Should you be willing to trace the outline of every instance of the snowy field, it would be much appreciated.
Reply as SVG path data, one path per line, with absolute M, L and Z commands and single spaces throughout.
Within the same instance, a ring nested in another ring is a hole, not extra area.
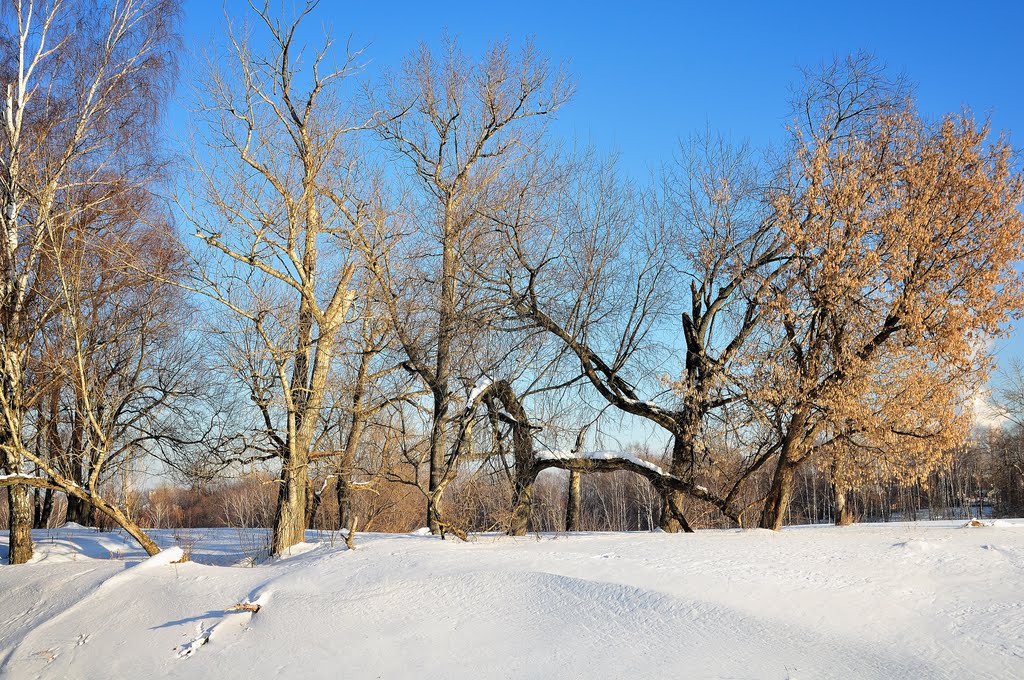
M 627 534 L 540 535 L 523 538 L 480 536 L 468 543 L 417 535 L 360 534 L 353 552 L 337 536 L 314 534 L 289 557 L 249 568 L 247 556 L 261 537 L 230 530 L 157 531 L 155 536 L 170 549 L 149 560 L 119 535 L 75 527 L 37 532 L 37 557 L 32 565 L 0 568 L 0 678 L 249 678 L 1024 678 L 1024 519 L 966 528 L 959 522 L 789 528 L 778 534 L 760 530 L 708 531 L 695 535 Z M 181 543 L 192 544 L 192 562 L 174 563 Z M 258 603 L 257 613 L 232 607 Z M 6 534 L 0 553 L 6 561 Z

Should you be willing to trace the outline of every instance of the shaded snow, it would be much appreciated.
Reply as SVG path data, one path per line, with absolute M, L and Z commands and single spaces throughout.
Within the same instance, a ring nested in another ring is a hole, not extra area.
M 170 549 L 151 559 L 132 546 L 120 559 L 104 559 L 98 542 L 124 538 L 80 528 L 38 532 L 39 562 L 0 570 L 0 678 L 455 678 L 765 678 L 1024 677 L 1024 520 L 1001 520 L 997 526 L 963 529 L 963 522 L 789 528 L 779 533 L 761 530 L 705 531 L 695 535 L 641 534 L 536 535 L 523 538 L 483 535 L 468 543 L 419 535 L 360 534 L 356 551 L 347 551 L 336 534 L 311 533 L 290 557 L 247 568 L 173 562 Z M 237 563 L 245 556 L 236 530 L 204 530 L 185 536 L 179 531 L 153 532 L 162 546 L 193 540 L 193 558 L 219 564 Z M 72 545 L 82 548 L 77 560 L 68 558 Z M 258 613 L 236 606 L 259 603 Z M 0 541 L 0 557 L 6 552 L 6 535 Z

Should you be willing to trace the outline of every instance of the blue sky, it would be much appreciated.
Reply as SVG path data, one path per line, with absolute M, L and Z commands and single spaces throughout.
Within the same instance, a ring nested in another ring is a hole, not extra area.
M 639 174 L 669 157 L 678 138 L 708 125 L 736 139 L 762 145 L 779 138 L 786 122 L 788 87 L 797 77 L 797 67 L 859 50 L 871 51 L 916 84 L 920 109 L 929 116 L 969 106 L 978 114 L 990 116 L 995 129 L 1009 130 L 1018 144 L 1024 145 L 1024 39 L 1024 4 L 1010 0 L 963 2 L 648 2 L 371 2 L 323 0 L 309 24 L 308 39 L 316 43 L 320 29 L 327 26 L 341 42 L 351 34 L 353 45 L 366 46 L 367 70 L 395 64 L 420 41 L 436 44 L 445 30 L 458 36 L 467 52 L 476 54 L 491 40 L 508 38 L 515 43 L 531 35 L 552 60 L 566 62 L 578 85 L 577 96 L 558 121 L 559 132 L 590 139 L 601 148 L 618 150 L 626 170 Z M 245 0 L 218 2 L 186 0 L 184 21 L 187 47 L 202 46 L 223 27 L 224 12 L 239 19 L 250 13 Z M 1024 356 L 1024 332 L 1000 344 L 1000 360 Z M 292 0 L 271 0 L 271 7 L 294 7 Z M 179 111 L 171 116 L 171 123 L 181 120 Z

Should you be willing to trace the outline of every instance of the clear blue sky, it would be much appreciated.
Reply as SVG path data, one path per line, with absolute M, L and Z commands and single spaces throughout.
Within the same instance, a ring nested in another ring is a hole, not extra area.
M 1024 1 L 851 2 L 557 2 L 399 2 L 322 0 L 310 24 L 309 40 L 316 42 L 318 29 L 326 25 L 341 42 L 350 34 L 354 45 L 365 46 L 369 69 L 395 64 L 420 41 L 436 44 L 445 29 L 458 36 L 467 52 L 476 53 L 491 40 L 507 38 L 515 42 L 532 35 L 541 49 L 554 60 L 567 62 L 578 84 L 578 95 L 560 117 L 561 132 L 591 139 L 602 148 L 618 150 L 628 171 L 639 173 L 669 157 L 678 137 L 709 125 L 735 138 L 760 145 L 779 138 L 786 120 L 788 87 L 797 77 L 797 67 L 863 49 L 875 53 L 897 72 L 903 72 L 916 84 L 921 111 L 936 115 L 968 105 L 978 113 L 990 116 L 995 128 L 1011 131 L 1018 145 L 1024 146 Z M 223 27 L 224 12 L 240 19 L 250 13 L 245 0 L 185 0 L 186 47 L 202 45 Z M 1000 360 L 1024 356 L 1024 332 L 1001 344 Z M 293 0 L 271 0 L 271 7 L 294 7 Z

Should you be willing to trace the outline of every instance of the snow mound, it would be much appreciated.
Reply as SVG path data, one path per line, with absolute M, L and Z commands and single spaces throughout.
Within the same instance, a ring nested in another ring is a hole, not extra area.
M 154 568 L 171 564 L 183 562 L 184 551 L 181 547 L 175 546 L 164 549 L 139 564 L 134 568 L 142 570 Z
M 122 558 L 0 567 L 0 678 L 135 678 L 144 668 L 147 680 L 188 677 L 257 680 L 282 677 L 303 678 L 369 677 L 466 680 L 513 677 L 763 678 L 1024 677 L 1024 619 L 1019 584 L 1024 568 L 1024 531 L 999 531 L 998 547 L 986 536 L 960 530 L 964 520 L 850 528 L 810 527 L 781 531 L 704 531 L 688 535 L 649 533 L 557 535 L 558 540 L 525 540 L 493 535 L 475 542 L 443 541 L 424 535 L 360 534 L 365 550 L 349 551 L 339 544 L 300 545 L 294 559 L 273 560 L 248 569 L 193 563 L 166 569 L 182 552 L 174 547 L 148 559 L 136 548 Z M 236 530 L 203 530 L 202 550 L 232 559 L 240 554 Z M 87 546 L 95 531 L 63 534 L 67 546 Z M 160 546 L 173 545 L 174 531 L 153 531 Z

